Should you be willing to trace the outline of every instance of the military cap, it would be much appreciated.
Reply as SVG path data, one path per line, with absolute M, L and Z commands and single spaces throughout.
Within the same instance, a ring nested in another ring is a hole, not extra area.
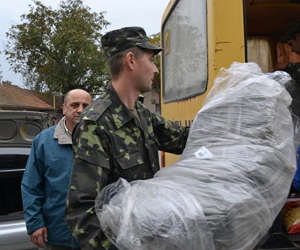
M 286 43 L 291 39 L 293 39 L 297 33 L 300 33 L 300 21 L 294 21 L 296 22 L 292 22 L 289 27 L 285 36 L 283 39 L 283 42 Z
M 132 47 L 136 46 L 145 49 L 154 51 L 154 54 L 158 54 L 162 49 L 162 48 L 150 43 L 147 37 L 146 33 L 144 29 L 140 27 L 125 27 L 120 29 L 114 30 L 107 33 L 101 38 L 101 45 L 107 59 L 116 54 Z

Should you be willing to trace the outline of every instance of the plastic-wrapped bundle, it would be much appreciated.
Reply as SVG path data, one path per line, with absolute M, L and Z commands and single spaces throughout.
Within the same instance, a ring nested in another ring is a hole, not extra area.
M 288 107 L 292 100 L 285 88 L 269 76 L 263 73 L 255 63 L 233 63 L 229 69 L 222 69 L 219 73 L 202 109 L 198 112 L 192 125 L 186 147 L 180 160 L 176 163 L 157 172 L 153 179 L 136 181 L 129 183 L 122 179 L 106 187 L 96 199 L 96 210 L 102 229 L 110 240 L 121 250 L 232 250 L 236 249 L 247 250 L 253 248 L 271 226 L 287 197 L 296 166 L 296 160 L 293 139 L 293 123 Z
M 291 77 L 287 72 L 283 71 L 274 71 L 276 72 L 266 73 L 266 74 L 277 81 L 283 86 L 285 86 L 285 87 L 291 96 L 293 100 L 289 108 L 292 114 L 292 117 L 294 126 L 295 134 L 294 139 L 294 143 L 296 152 L 298 148 L 300 143 L 300 85 L 293 79 Z

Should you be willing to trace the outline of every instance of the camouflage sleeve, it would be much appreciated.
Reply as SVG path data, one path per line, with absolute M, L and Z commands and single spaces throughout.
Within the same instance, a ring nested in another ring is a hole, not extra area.
M 300 63 L 291 63 L 287 64 L 287 65 L 284 70 L 285 71 L 290 74 L 293 79 L 299 84 L 300 84 Z
M 70 182 L 66 215 L 66 221 L 74 235 L 82 246 L 82 250 L 89 249 L 107 249 L 100 246 L 106 244 L 110 245 L 109 241 L 105 238 L 100 228 L 100 225 L 96 214 L 94 205 L 96 196 L 98 195 L 100 191 L 107 183 L 109 168 L 109 160 L 107 155 L 105 152 L 107 149 L 105 140 L 100 140 L 99 136 L 97 136 L 99 127 L 95 124 L 90 124 L 86 122 L 74 131 L 73 141 L 75 157 L 74 162 L 74 167 Z
M 160 144 L 159 149 L 160 150 L 171 153 L 176 154 L 181 154 L 183 151 L 185 147 L 188 136 L 189 131 L 189 127 L 182 127 L 180 126 L 176 123 L 168 120 L 157 114 L 153 113 L 152 114 L 152 122 L 155 135 Z

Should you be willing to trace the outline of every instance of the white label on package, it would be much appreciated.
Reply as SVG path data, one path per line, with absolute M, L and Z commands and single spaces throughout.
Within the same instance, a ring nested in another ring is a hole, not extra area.
M 213 158 L 213 156 L 209 150 L 204 146 L 202 146 L 199 150 L 194 153 L 196 157 L 196 158 L 201 159 L 209 159 Z

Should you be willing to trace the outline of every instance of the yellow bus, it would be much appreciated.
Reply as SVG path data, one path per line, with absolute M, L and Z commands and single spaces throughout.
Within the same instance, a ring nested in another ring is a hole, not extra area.
M 161 35 L 161 42 L 164 49 L 161 58 L 161 112 L 163 116 L 184 126 L 189 126 L 200 108 L 208 92 L 212 86 L 216 75 L 222 67 L 229 67 L 233 61 L 244 62 L 257 62 L 263 72 L 271 72 L 277 62 L 300 61 L 300 58 L 290 52 L 288 46 L 281 41 L 291 21 L 300 20 L 300 0 L 170 0 L 162 18 Z M 178 160 L 178 156 L 165 153 L 163 156 L 162 165 L 167 166 Z

